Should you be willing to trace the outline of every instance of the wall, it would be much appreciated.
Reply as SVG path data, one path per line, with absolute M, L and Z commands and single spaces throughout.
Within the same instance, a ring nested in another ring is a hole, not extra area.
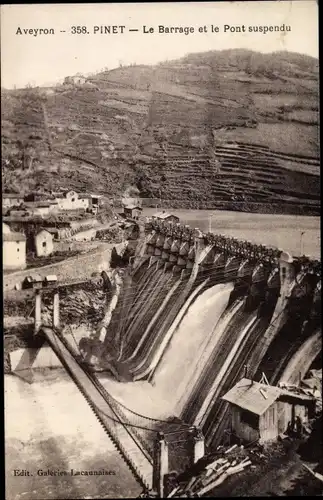
M 270 406 L 264 414 L 260 416 L 259 420 L 260 438 L 260 442 L 265 442 L 272 441 L 277 439 L 279 433 L 278 426 L 278 409 L 276 401 Z M 282 425 L 283 430 L 280 432 L 284 432 L 287 426 Z M 286 408 L 282 408 L 283 412 Z M 286 413 L 284 413 L 285 417 L 286 419 Z M 279 414 L 282 415 L 282 413 Z
M 79 251 L 86 251 L 97 248 L 100 246 L 100 242 L 96 241 L 85 241 L 87 242 L 81 241 L 55 241 L 53 242 L 54 248 L 54 252 L 58 252 Z
M 59 208 L 62 210 L 85 209 L 87 209 L 90 205 L 90 200 L 87 198 L 79 198 L 77 194 L 78 193 L 73 192 L 73 195 L 69 193 L 68 193 L 66 198 L 58 198 L 57 200 Z
M 232 425 L 232 430 L 235 430 L 237 436 L 241 439 L 247 442 L 251 442 L 256 441 L 259 437 L 259 431 L 251 427 L 242 421 L 241 420 L 241 412 L 242 410 L 238 407 L 231 405 Z
M 75 241 L 90 241 L 95 238 L 97 230 L 97 229 L 93 228 L 95 229 L 90 229 L 76 233 L 70 238 Z
M 87 218 L 85 219 L 76 221 L 72 221 L 70 224 L 70 226 L 73 230 L 77 230 L 81 228 L 85 228 L 89 229 L 98 225 L 100 224 L 96 218 Z
M 3 241 L 3 270 L 24 269 L 26 266 L 26 241 Z
M 21 282 L 32 273 L 37 273 L 43 278 L 50 274 L 55 274 L 60 281 L 72 280 L 76 280 L 90 277 L 92 273 L 101 271 L 109 267 L 112 247 L 114 246 L 118 249 L 119 245 L 113 245 L 111 244 L 102 246 L 102 243 L 100 247 L 84 255 L 81 255 L 47 266 L 40 267 L 12 273 L 4 276 L 4 292 L 7 290 L 13 290 L 16 284 Z
M 290 384 L 294 384 L 299 385 L 300 379 L 304 378 L 312 363 L 318 355 L 322 349 L 322 340 L 321 327 L 315 333 L 304 342 L 293 356 L 285 367 L 284 371 L 280 379 L 280 382 L 285 382 Z

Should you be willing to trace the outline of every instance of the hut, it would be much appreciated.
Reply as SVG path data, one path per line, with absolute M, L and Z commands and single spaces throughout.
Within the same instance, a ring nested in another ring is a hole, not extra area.
M 138 205 L 134 204 L 124 205 L 124 216 L 131 219 L 138 220 L 140 216 L 143 208 Z
M 256 382 L 247 378 L 243 378 L 229 391 L 221 398 L 230 404 L 231 408 L 231 424 L 232 432 L 241 440 L 245 442 L 256 442 L 263 443 L 276 440 L 278 436 L 294 428 L 300 423 L 304 426 L 315 413 L 315 398 L 306 395 L 292 392 L 278 387 Z

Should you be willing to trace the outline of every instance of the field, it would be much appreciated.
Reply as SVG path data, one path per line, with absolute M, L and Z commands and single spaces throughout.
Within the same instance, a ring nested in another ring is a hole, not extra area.
M 10 90 L 2 89 L 2 178 L 6 191 L 27 191 L 40 188 L 56 189 L 62 185 L 75 189 L 99 192 L 111 197 L 122 196 L 129 187 L 136 187 L 142 197 L 169 199 L 172 207 L 203 208 L 225 208 L 249 211 L 250 203 L 260 205 L 255 211 L 271 213 L 272 203 L 279 203 L 278 213 L 317 214 L 320 207 L 318 113 L 318 61 L 308 56 L 284 52 L 265 54 L 244 50 L 230 50 L 192 54 L 176 61 L 170 61 L 154 66 L 128 66 L 92 75 L 84 85 L 59 85 L 50 89 L 43 88 Z

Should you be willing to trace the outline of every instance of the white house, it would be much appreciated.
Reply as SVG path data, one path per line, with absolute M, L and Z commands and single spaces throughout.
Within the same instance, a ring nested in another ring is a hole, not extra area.
M 87 195 L 80 195 L 74 191 L 68 191 L 64 196 L 56 198 L 57 203 L 60 210 L 72 210 L 83 209 L 85 210 L 89 208 L 91 204 L 91 197 Z
M 52 255 L 54 247 L 53 242 L 53 234 L 50 232 L 43 229 L 38 232 L 35 236 L 35 243 L 36 253 L 37 257 Z
M 9 232 L 3 232 L 3 270 L 17 270 L 26 268 L 26 237 L 23 233 Z

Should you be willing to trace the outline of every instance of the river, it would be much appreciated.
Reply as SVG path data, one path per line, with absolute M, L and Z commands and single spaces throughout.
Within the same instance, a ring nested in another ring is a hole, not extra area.
M 62 368 L 36 374 L 36 380 L 32 385 L 13 375 L 5 375 L 5 409 L 6 500 L 56 500 L 104 498 L 126 498 L 139 496 L 141 489 L 83 397 Z M 71 476 L 71 469 L 89 471 L 107 471 L 110 475 Z M 66 471 L 67 475 L 57 476 L 39 476 L 37 470 L 48 471 Z M 14 469 L 28 470 L 31 476 L 14 476 Z
M 121 457 L 95 417 L 85 400 L 76 387 L 63 370 L 57 369 L 40 374 L 34 383 L 30 384 L 12 375 L 5 375 L 6 500 L 54 500 L 78 498 L 121 498 L 136 497 L 141 490 Z M 256 214 L 221 211 L 193 210 L 171 210 L 182 222 L 206 231 L 224 234 L 284 249 L 294 255 L 307 254 L 317 259 L 320 255 L 320 217 Z M 102 470 L 111 471 L 111 475 L 81 476 L 70 476 L 70 469 L 93 471 Z M 49 470 L 67 471 L 67 475 L 57 476 L 38 476 L 37 470 Z M 27 469 L 32 476 L 14 476 L 14 469 Z M 151 216 L 155 209 L 144 209 L 144 216 Z

